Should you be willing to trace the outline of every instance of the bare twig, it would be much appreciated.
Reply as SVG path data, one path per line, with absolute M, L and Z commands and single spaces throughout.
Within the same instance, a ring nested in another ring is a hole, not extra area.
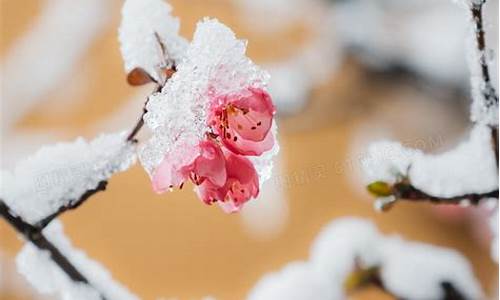
M 141 115 L 139 117 L 135 125 L 126 139 L 127 142 L 138 142 L 135 138 L 143 126 L 144 122 L 143 118 L 144 116 L 147 112 L 146 106 L 148 102 L 149 97 L 149 95 L 144 104 Z M 162 86 L 157 84 L 154 89 L 152 93 L 153 94 L 157 92 L 161 91 Z
M 474 24 L 475 41 L 479 57 L 479 63 L 481 70 L 481 76 L 482 80 L 481 89 L 481 93 L 484 99 L 486 107 L 498 107 L 499 101 L 498 94 L 491 81 L 489 66 L 487 59 L 487 51 L 483 18 L 483 7 L 487 0 L 477 2 L 473 2 L 470 8 L 472 17 Z M 499 138 L 498 125 L 496 126 L 492 126 L 492 138 L 493 148 L 495 152 L 497 170 L 499 165 L 499 147 L 498 142 Z
M 476 44 L 477 49 L 479 53 L 479 62 L 481 69 L 482 81 L 483 79 L 482 92 L 483 96 L 486 101 L 486 105 L 489 107 L 493 105 L 498 105 L 498 95 L 495 89 L 492 84 L 487 59 L 486 46 L 485 35 L 482 12 L 483 6 L 487 0 L 483 0 L 478 3 L 474 2 L 471 6 L 471 11 L 474 23 L 474 28 Z
M 77 201 L 72 201 L 70 205 L 60 207 L 58 211 L 48 216 L 37 223 L 35 227 L 42 229 L 47 226 L 50 222 L 56 218 L 65 211 L 78 208 L 82 204 L 89 198 L 93 195 L 97 193 L 106 189 L 108 182 L 105 180 L 99 182 L 96 188 L 88 190 L 84 193 L 81 196 Z
M 59 249 L 46 238 L 42 232 L 42 228 L 36 227 L 26 222 L 19 217 L 12 214 L 8 206 L 0 199 L 0 214 L 18 233 L 22 234 L 25 239 L 30 242 L 38 248 L 49 253 L 51 258 L 69 278 L 73 281 L 90 285 L 90 284 L 86 277 L 64 256 Z M 101 293 L 101 299 L 106 299 Z
M 376 266 L 367 268 L 362 268 L 357 262 L 356 265 L 355 270 L 350 274 L 345 283 L 345 288 L 350 292 L 361 289 L 368 286 L 373 286 L 383 292 L 387 295 L 397 300 L 405 300 L 405 298 L 402 298 L 395 295 L 389 290 L 386 287 L 380 274 L 380 266 Z M 444 292 L 442 300 L 467 300 L 450 282 L 445 281 L 440 284 Z
M 479 204 L 480 200 L 488 198 L 494 198 L 498 199 L 499 195 L 499 189 L 485 193 L 479 194 L 469 194 L 459 195 L 451 197 L 438 197 L 430 195 L 418 189 L 411 185 L 407 179 L 404 182 L 397 183 L 392 186 L 392 194 L 399 200 L 406 200 L 419 202 L 422 201 L 428 201 L 433 203 L 444 204 L 460 204 L 463 200 L 467 201 L 471 204 L 475 205 Z

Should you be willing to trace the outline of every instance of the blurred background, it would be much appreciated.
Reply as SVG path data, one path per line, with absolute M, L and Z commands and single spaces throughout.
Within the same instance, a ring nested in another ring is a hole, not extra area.
M 208 295 L 221 299 L 243 299 L 259 278 L 268 272 L 278 270 L 288 262 L 307 258 L 310 245 L 323 225 L 340 216 L 360 216 L 374 220 L 383 232 L 398 234 L 405 238 L 457 249 L 470 260 L 483 287 L 489 294 L 497 293 L 498 267 L 490 258 L 488 232 L 480 210 L 406 203 L 397 204 L 390 212 L 381 214 L 374 211 L 372 197 L 365 192 L 360 167 L 368 144 L 377 139 L 390 138 L 429 152 L 439 152 L 452 147 L 468 130 L 469 87 L 465 41 L 467 30 L 464 11 L 448 0 L 346 0 L 340 1 L 312 0 L 171 0 L 175 15 L 181 18 L 181 33 L 190 39 L 197 21 L 204 16 L 215 17 L 232 28 L 238 37 L 248 39 L 248 55 L 272 74 L 270 89 L 278 108 L 279 138 L 281 148 L 272 177 L 264 186 L 261 196 L 247 205 L 240 214 L 227 215 L 215 207 L 202 205 L 190 188 L 161 195 L 153 193 L 147 175 L 139 165 L 112 178 L 106 192 L 99 193 L 81 207 L 62 216 L 66 232 L 76 246 L 107 267 L 115 277 L 144 299 L 199 299 Z M 126 84 L 117 36 L 122 0 L 0 0 L 1 34 L 0 48 L 1 82 L 1 168 L 12 168 L 18 160 L 30 154 L 43 144 L 71 140 L 80 135 L 90 139 L 99 133 L 131 128 L 140 114 L 145 98 L 153 87 L 133 88 Z M 0 220 L 0 299 L 41 299 L 16 272 L 14 258 L 23 243 L 4 222 Z M 498 1 L 490 1 L 486 11 L 488 42 L 498 50 Z M 351 294 L 352 299 L 389 299 L 374 288 Z M 497 83 L 498 65 L 492 70 Z

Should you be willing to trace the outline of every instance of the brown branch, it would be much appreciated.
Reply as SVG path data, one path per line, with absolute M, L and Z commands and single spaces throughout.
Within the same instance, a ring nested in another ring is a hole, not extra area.
M 428 201 L 433 203 L 442 204 L 458 204 L 465 200 L 469 201 L 470 203 L 475 205 L 479 204 L 480 200 L 487 198 L 499 198 L 499 189 L 485 193 L 478 194 L 476 193 L 453 196 L 454 197 L 437 197 L 426 193 L 416 188 L 409 183 L 408 180 L 402 181 L 404 182 L 394 184 L 392 187 L 392 194 L 399 200 L 406 200 L 418 202 L 424 201 Z
M 488 62 L 487 61 L 485 34 L 483 20 L 482 12 L 483 6 L 486 2 L 485 0 L 478 3 L 473 3 L 471 6 L 471 12 L 474 23 L 474 29 L 476 42 L 476 46 L 478 50 L 479 54 L 479 63 L 481 68 L 481 72 L 483 83 L 481 91 L 486 102 L 485 104 L 489 107 L 496 105 L 498 106 L 498 95 L 495 89 L 492 84 L 491 79 Z
M 126 141 L 129 142 L 138 142 L 135 138 L 143 126 L 144 122 L 143 118 L 147 111 L 146 107 L 148 102 L 149 96 L 148 97 L 145 102 L 143 107 L 142 112 L 133 128 L 128 136 L 127 135 Z M 162 86 L 158 84 L 157 84 L 154 89 L 152 93 L 153 94 L 158 92 L 161 91 Z
M 499 167 L 499 133 L 498 128 L 492 128 L 492 133 L 491 131 L 492 139 L 492 147 L 494 151 L 496 160 L 497 171 Z
M 40 221 L 35 224 L 35 227 L 42 229 L 47 226 L 50 222 L 56 218 L 65 211 L 75 209 L 77 208 L 93 195 L 97 193 L 106 189 L 108 183 L 107 179 L 99 182 L 96 188 L 85 191 L 77 201 L 71 201 L 69 205 L 60 207 L 58 211 L 46 217 Z
M 78 208 L 81 205 L 88 199 L 95 194 L 106 189 L 108 183 L 107 179 L 102 181 L 100 181 L 96 187 L 88 190 L 83 193 L 80 198 L 75 201 L 71 201 L 69 205 L 60 207 L 56 212 L 46 217 L 40 221 L 35 224 L 35 227 L 41 229 L 45 228 L 50 222 L 66 211 Z M 140 117 L 128 136 L 127 135 L 126 142 L 137 143 L 136 136 L 144 124 L 143 118 L 147 110 L 146 111 L 147 100 L 146 100 Z M 153 93 L 157 92 L 161 90 L 161 85 L 156 85 Z
M 42 228 L 36 227 L 26 222 L 19 217 L 11 213 L 9 208 L 0 198 L 0 214 L 18 233 L 22 234 L 25 239 L 35 245 L 38 249 L 49 252 L 51 259 L 69 278 L 75 282 L 91 285 L 85 276 L 64 256 L 59 249 L 46 238 L 42 232 Z M 106 299 L 101 293 L 101 299 Z M 97 291 L 99 290 L 93 288 Z
M 359 290 L 368 286 L 373 286 L 383 292 L 387 295 L 397 300 L 405 300 L 405 298 L 400 297 L 396 295 L 392 292 L 386 287 L 380 274 L 381 268 L 380 266 L 376 266 L 365 268 L 361 267 L 359 263 L 356 260 L 354 271 L 349 275 L 344 283 L 344 287 L 346 288 L 348 293 L 354 291 Z M 453 284 L 447 281 L 442 281 L 440 285 L 444 292 L 442 300 L 466 300 L 465 296 L 453 286 Z

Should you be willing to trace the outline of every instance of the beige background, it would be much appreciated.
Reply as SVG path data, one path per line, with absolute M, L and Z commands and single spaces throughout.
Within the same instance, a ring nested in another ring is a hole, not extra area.
M 312 102 L 301 115 L 280 120 L 284 178 L 290 181 L 285 185 L 290 211 L 284 230 L 272 239 L 259 239 L 249 234 L 241 224 L 240 215 L 226 215 L 216 208 L 202 205 L 190 188 L 162 195 L 154 194 L 144 171 L 138 166 L 111 179 L 106 192 L 98 194 L 76 211 L 69 212 L 62 217 L 66 231 L 76 245 L 109 268 L 115 277 L 144 299 L 177 297 L 181 299 L 199 299 L 207 294 L 222 299 L 242 299 L 257 280 L 266 272 L 278 269 L 291 260 L 306 259 L 308 247 L 321 227 L 336 217 L 350 215 L 373 218 L 384 232 L 398 233 L 409 239 L 456 248 L 468 257 L 484 287 L 489 290 L 497 277 L 497 266 L 490 261 L 488 249 L 478 244 L 467 224 L 445 222 L 430 211 L 428 205 L 400 204 L 389 213 L 379 214 L 373 211 L 370 196 L 355 190 L 347 164 L 353 137 L 371 115 L 385 116 L 403 138 L 426 135 L 428 131 L 418 128 L 415 121 L 406 122 L 405 115 L 397 115 L 406 107 L 395 99 L 409 90 L 404 87 L 388 88 L 387 84 L 369 81 L 360 66 L 352 62 L 342 66 L 339 73 L 329 84 L 315 89 Z M 91 46 L 72 77 L 44 96 L 45 100 L 18 124 L 18 128 L 66 129 L 68 140 L 78 135 L 92 137 L 95 133 L 95 123 L 119 109 L 135 91 L 125 83 L 116 34 L 119 17 L 120 1 L 113 1 L 113 21 Z M 249 39 L 248 55 L 258 62 L 267 62 L 293 54 L 297 46 L 307 41 L 309 35 L 299 24 L 277 36 L 253 33 L 239 22 L 235 6 L 222 0 L 172 1 L 175 14 L 181 17 L 183 35 L 191 36 L 196 20 L 203 16 L 214 16 L 232 27 L 238 35 Z M 34 0 L 1 0 L 1 33 L 0 54 L 2 58 L 16 39 L 28 30 L 41 4 Z M 12 229 L 0 220 L 0 250 L 13 258 L 22 244 Z M 81 80 L 85 79 L 83 92 L 70 95 L 80 100 L 62 115 L 57 104 L 67 96 L 72 80 Z M 354 299 L 385 299 L 381 293 L 374 290 L 353 295 Z M 460 132 L 464 118 L 454 117 L 455 123 L 444 127 L 443 132 Z M 0 292 L 0 299 L 20 299 L 13 295 Z M 281 184 L 279 179 L 274 178 L 273 184 Z M 134 116 L 130 121 L 130 127 L 136 121 Z M 321 174 L 313 172 L 320 166 Z M 1 107 L 8 112 L 9 107 Z

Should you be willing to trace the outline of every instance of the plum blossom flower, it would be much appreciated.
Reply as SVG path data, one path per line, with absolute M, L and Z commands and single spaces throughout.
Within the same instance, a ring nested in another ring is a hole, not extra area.
M 252 88 L 248 88 L 235 94 L 220 96 L 213 100 L 210 107 L 209 124 L 221 138 L 222 142 L 226 148 L 237 154 L 246 155 L 258 156 L 272 148 L 274 144 L 274 138 L 270 131 L 275 112 L 275 108 L 268 93 L 262 89 Z
M 160 193 L 175 186 L 181 187 L 186 179 L 191 179 L 194 183 L 198 185 L 204 182 L 205 180 L 217 186 L 221 186 L 225 184 L 226 180 L 226 172 L 224 156 L 221 149 L 214 141 L 208 139 L 203 141 L 196 147 L 189 147 L 187 144 L 181 156 L 173 156 L 171 152 L 167 154 L 153 176 L 153 188 L 156 192 Z
M 245 54 L 246 42 L 236 38 L 233 32 L 226 26 L 214 19 L 204 19 L 198 23 L 192 40 L 186 48 L 181 59 L 176 61 L 175 71 L 164 83 L 160 91 L 151 95 L 148 99 L 144 121 L 145 125 L 151 130 L 152 136 L 140 147 L 139 160 L 152 179 L 153 188 L 156 192 L 161 193 L 176 187 L 181 188 L 186 181 L 190 181 L 195 185 L 195 189 L 201 200 L 207 204 L 217 203 L 227 212 L 237 212 L 247 201 L 258 196 L 260 185 L 270 177 L 273 163 L 272 158 L 280 150 L 276 138 L 276 124 L 274 120 L 275 108 L 269 95 L 265 89 L 269 77 L 267 73 L 254 64 Z
M 209 137 L 203 141 L 196 147 L 186 147 L 184 159 L 179 160 L 167 155 L 157 169 L 153 177 L 153 187 L 156 192 L 161 193 L 175 186 L 182 187 L 185 181 L 189 179 L 197 186 L 196 190 L 201 200 L 207 204 L 218 202 L 222 209 L 227 213 L 239 211 L 245 202 L 257 196 L 259 192 L 259 181 L 257 173 L 252 163 L 248 159 L 243 156 L 237 155 L 227 150 L 223 151 L 216 141 Z
M 249 200 L 256 197 L 259 192 L 259 179 L 256 171 L 252 163 L 245 157 L 226 151 L 225 156 L 225 163 L 227 178 L 223 186 L 219 186 L 211 181 L 207 180 L 200 184 L 197 188 L 197 192 L 202 201 L 208 204 L 217 202 L 222 209 L 227 213 L 231 213 L 239 211 L 244 204 Z

